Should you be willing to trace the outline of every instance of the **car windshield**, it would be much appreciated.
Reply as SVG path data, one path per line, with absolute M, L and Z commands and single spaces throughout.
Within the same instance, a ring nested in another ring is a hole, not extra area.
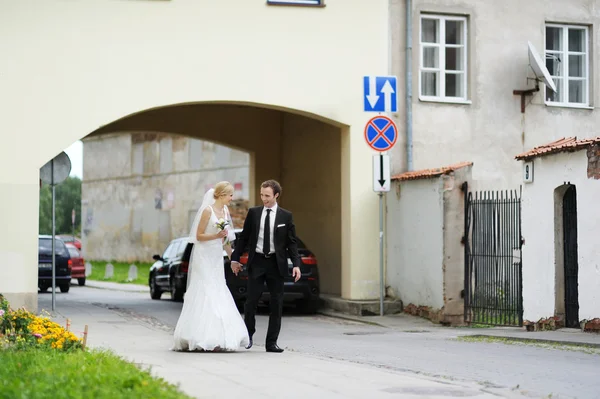
M 48 255 L 52 254 L 52 238 L 39 238 L 38 242 L 39 248 L 39 254 Z M 63 256 L 67 255 L 67 250 L 65 244 L 60 240 L 55 239 L 55 254 Z
M 71 258 L 79 258 L 80 256 L 79 252 L 76 248 L 68 247 L 69 254 Z

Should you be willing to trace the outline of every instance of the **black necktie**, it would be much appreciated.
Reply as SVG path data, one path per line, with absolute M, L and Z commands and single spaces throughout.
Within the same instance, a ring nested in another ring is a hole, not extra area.
M 270 252 L 270 215 L 271 209 L 267 209 L 267 214 L 265 220 L 264 229 L 264 233 L 263 252 L 267 256 Z

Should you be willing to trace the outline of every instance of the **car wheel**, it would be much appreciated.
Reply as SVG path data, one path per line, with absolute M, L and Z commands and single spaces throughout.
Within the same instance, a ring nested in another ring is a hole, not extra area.
M 49 288 L 49 286 L 45 285 L 41 285 L 43 286 L 39 286 L 39 288 L 40 292 L 47 292 Z
M 151 297 L 153 300 L 157 300 L 161 299 L 162 294 L 162 290 L 158 287 L 156 283 L 155 276 L 153 275 L 151 276 L 150 285 L 150 293 Z
M 78 278 L 77 281 L 78 281 L 78 285 L 80 286 L 84 286 L 86 282 L 86 278 Z
M 70 289 L 70 281 L 69 283 L 59 285 L 61 293 L 68 293 Z
M 181 302 L 183 301 L 183 297 L 184 295 L 183 290 L 178 288 L 176 282 L 175 284 L 174 279 L 175 278 L 171 277 L 170 282 L 170 289 L 172 300 L 176 302 Z

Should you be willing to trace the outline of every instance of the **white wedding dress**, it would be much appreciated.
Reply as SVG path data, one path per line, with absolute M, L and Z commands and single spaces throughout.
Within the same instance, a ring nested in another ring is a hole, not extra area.
M 226 284 L 223 259 L 223 246 L 221 240 L 199 241 L 195 240 L 195 228 L 190 234 L 190 241 L 195 242 L 191 257 L 188 287 L 185 294 L 184 304 L 174 334 L 174 344 L 172 350 L 180 351 L 211 350 L 234 351 L 247 346 L 249 342 L 247 329 L 229 290 Z M 215 224 L 218 220 L 211 206 L 211 217 L 206 229 L 206 234 L 215 234 L 219 231 Z M 203 210 L 204 206 L 198 211 L 197 220 Z M 213 194 L 207 193 L 205 199 Z M 192 226 L 197 228 L 197 222 Z

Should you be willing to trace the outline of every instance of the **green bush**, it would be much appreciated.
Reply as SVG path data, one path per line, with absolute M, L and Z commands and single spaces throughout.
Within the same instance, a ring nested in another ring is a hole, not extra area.
M 82 340 L 74 334 L 55 322 L 47 315 L 36 315 L 23 308 L 19 309 L 11 309 L 10 304 L 0 295 L 0 350 L 9 348 L 21 350 L 33 347 L 44 347 L 61 350 L 74 350 L 83 349 Z
M 135 398 L 190 399 L 187 395 L 181 393 L 178 389 L 159 378 L 153 378 L 149 372 L 138 368 L 133 364 L 127 362 L 110 352 L 96 350 L 67 352 L 48 349 L 34 349 L 18 350 L 11 348 L 0 351 L 0 399 L 80 399 L 94 398 L 101 399 Z
M 0 310 L 7 311 L 10 309 L 9 303 L 4 297 L 1 293 L 0 296 Z

